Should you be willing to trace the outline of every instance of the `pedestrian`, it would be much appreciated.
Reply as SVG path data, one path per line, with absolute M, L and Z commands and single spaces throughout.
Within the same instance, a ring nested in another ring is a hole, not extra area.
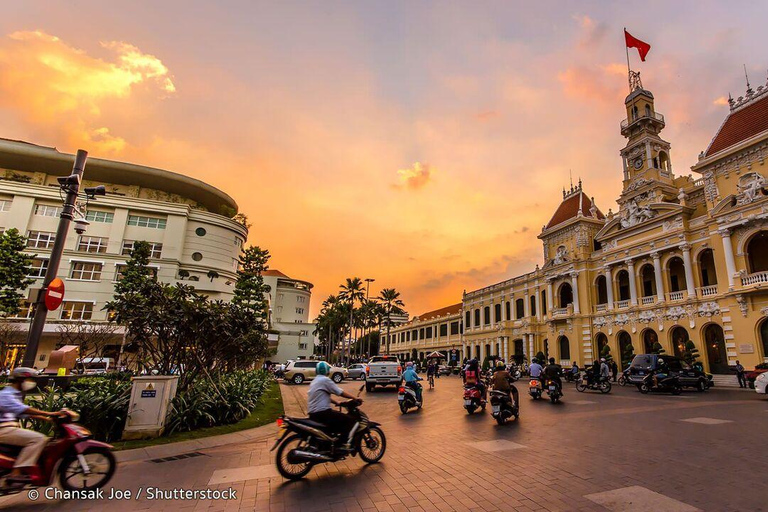
M 739 360 L 736 360 L 736 365 L 735 369 L 740 389 L 741 388 L 748 388 L 747 381 L 745 375 L 745 368 L 741 365 Z
M 611 362 L 611 370 L 613 374 L 613 382 L 617 382 L 619 367 L 618 369 L 618 365 L 615 360 L 616 359 L 612 359 Z

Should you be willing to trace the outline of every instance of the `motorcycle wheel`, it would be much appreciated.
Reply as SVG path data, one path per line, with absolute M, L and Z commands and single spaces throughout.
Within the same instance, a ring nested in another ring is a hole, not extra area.
M 399 405 L 401 412 L 404 415 L 408 412 L 408 408 L 403 401 Z
M 648 394 L 648 393 L 650 390 L 647 384 L 643 383 L 638 386 L 638 390 L 643 394 Z
M 298 448 L 303 444 L 303 440 L 301 436 L 294 434 L 285 439 L 278 449 L 276 455 L 276 465 L 279 472 L 283 477 L 292 480 L 299 480 L 309 473 L 313 464 L 309 462 L 294 464 L 288 463 L 288 455 L 292 449 Z
M 470 415 L 474 414 L 475 410 L 475 407 L 473 406 L 468 406 L 470 407 L 465 407 L 466 410 L 469 415 Z
M 502 425 L 506 422 L 504 418 L 503 418 L 501 414 L 499 414 L 499 415 L 495 417 L 495 419 L 498 425 Z
M 98 489 L 106 485 L 112 477 L 116 469 L 116 460 L 111 450 L 101 447 L 92 447 L 85 450 L 82 455 L 85 459 L 90 471 L 88 475 L 84 474 L 78 457 L 73 453 L 67 455 L 60 465 L 59 470 L 59 478 L 62 488 L 66 490 L 82 490 L 86 491 Z
M 363 460 L 368 464 L 377 463 L 384 455 L 386 448 L 386 439 L 382 430 L 377 427 L 371 427 L 369 430 L 359 437 L 358 448 L 358 452 Z
M 698 383 L 697 388 L 699 392 L 703 392 L 707 390 L 709 388 L 704 380 L 700 380 Z
M 557 402 L 557 396 L 556 398 L 553 394 L 553 396 L 550 396 L 551 403 L 554 404 Z
M 618 383 L 620 386 L 624 386 L 627 384 L 626 380 L 623 375 L 622 376 L 618 378 Z
M 680 395 L 682 392 L 682 386 L 681 386 L 678 384 L 673 387 L 672 392 L 673 395 Z
M 610 382 L 607 381 L 603 383 L 600 389 L 601 393 L 606 394 L 611 392 L 612 386 Z
M 585 384 L 581 383 L 577 383 L 576 387 L 577 391 L 582 392 L 584 392 L 587 388 L 587 386 Z

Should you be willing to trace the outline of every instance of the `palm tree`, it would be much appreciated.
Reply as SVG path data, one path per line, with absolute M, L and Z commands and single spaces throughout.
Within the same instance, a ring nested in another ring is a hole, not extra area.
M 377 299 L 383 308 L 383 315 L 386 320 L 387 326 L 387 331 L 386 354 L 389 355 L 390 341 L 391 315 L 401 315 L 405 313 L 403 307 L 405 306 L 404 302 L 400 299 L 400 293 L 393 288 L 384 288 Z
M 363 281 L 358 277 L 347 278 L 346 283 L 340 286 L 339 298 L 345 300 L 349 308 L 349 342 L 346 347 L 346 361 L 348 365 L 351 347 L 350 346 L 353 335 L 355 303 L 358 302 L 362 302 L 365 296 L 365 289 L 363 285 Z

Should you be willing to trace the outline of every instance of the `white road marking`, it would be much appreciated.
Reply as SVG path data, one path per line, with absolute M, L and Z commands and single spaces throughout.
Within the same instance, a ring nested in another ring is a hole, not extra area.
M 598 402 L 586 400 L 581 400 L 579 401 L 570 401 L 567 403 L 571 404 L 580 405 L 586 405 L 595 404 Z
M 233 482 L 261 479 L 265 478 L 278 477 L 279 473 L 274 465 L 269 464 L 265 465 L 215 470 L 209 480 L 208 485 L 216 485 Z
M 731 420 L 726 420 L 714 418 L 702 417 L 696 417 L 681 420 L 680 421 L 700 424 L 709 425 L 715 425 L 734 422 Z
M 492 440 L 490 441 L 467 443 L 467 445 L 488 453 L 524 448 L 526 446 L 506 440 Z
M 640 512 L 655 511 L 676 512 L 701 512 L 700 509 L 640 486 L 633 486 L 584 496 L 585 498 L 614 512 Z

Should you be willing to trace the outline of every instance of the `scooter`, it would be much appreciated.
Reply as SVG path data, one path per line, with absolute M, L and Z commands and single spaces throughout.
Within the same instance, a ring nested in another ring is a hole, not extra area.
M 516 420 L 519 418 L 519 406 L 512 398 L 510 393 L 502 391 L 498 391 L 492 390 L 490 393 L 490 400 L 492 408 L 492 416 L 497 422 L 500 425 L 504 424 L 508 419 L 514 416 Z
M 617 380 L 618 384 L 623 387 L 630 383 L 629 380 L 629 368 L 625 369 L 627 370 L 624 370 Z
M 484 411 L 486 407 L 486 400 L 482 396 L 481 391 L 475 386 L 470 385 L 464 387 L 464 394 L 463 398 L 464 402 L 464 407 L 469 415 L 473 414 L 479 407 Z
M 378 423 L 369 420 L 368 416 L 358 409 L 362 402 L 360 399 L 352 399 L 338 404 L 339 408 L 348 410 L 346 414 L 355 420 L 358 424 L 351 443 L 351 449 L 344 449 L 343 445 L 344 441 L 336 436 L 328 433 L 325 425 L 306 418 L 278 417 L 277 426 L 285 431 L 272 447 L 271 452 L 277 448 L 276 459 L 277 469 L 282 476 L 291 480 L 298 480 L 307 475 L 315 464 L 338 461 L 350 456 L 359 455 L 368 464 L 376 463 L 383 457 L 386 449 L 386 438 Z
M 522 375 L 520 369 L 515 367 L 508 370 L 508 371 L 510 375 L 512 383 L 520 379 Z
M 535 401 L 541 398 L 543 393 L 541 380 L 536 377 L 532 377 L 529 383 L 529 394 Z
M 58 415 L 51 418 L 54 435 L 45 447 L 36 465 L 28 470 L 31 480 L 27 485 L 20 485 L 6 480 L 22 447 L 0 444 L 0 495 L 14 494 L 35 487 L 52 486 L 56 477 L 54 473 L 58 465 L 57 475 L 62 489 L 70 491 L 92 491 L 104 487 L 114 475 L 116 468 L 116 460 L 113 454 L 111 445 L 91 439 L 92 435 L 88 429 L 76 423 L 79 419 L 79 413 L 65 409 Z
M 600 378 L 598 377 L 597 381 L 593 379 L 591 380 L 585 375 L 581 381 L 576 384 L 577 391 L 582 392 L 586 391 L 587 389 L 592 390 L 598 390 L 604 394 L 610 393 L 612 387 L 611 382 L 606 379 L 608 378 Z
M 558 403 L 562 395 L 562 393 L 559 387 L 555 381 L 548 379 L 546 382 L 548 396 L 553 404 Z
M 669 375 L 658 381 L 658 385 L 654 386 L 653 383 L 653 374 L 648 374 L 637 387 L 642 394 L 647 394 L 651 391 L 670 392 L 674 395 L 680 395 L 682 392 L 682 387 L 678 375 Z
M 423 395 L 421 402 L 418 399 L 416 390 L 403 384 L 398 389 L 398 403 L 402 414 L 406 414 L 411 408 L 416 408 L 421 409 L 423 405 Z

